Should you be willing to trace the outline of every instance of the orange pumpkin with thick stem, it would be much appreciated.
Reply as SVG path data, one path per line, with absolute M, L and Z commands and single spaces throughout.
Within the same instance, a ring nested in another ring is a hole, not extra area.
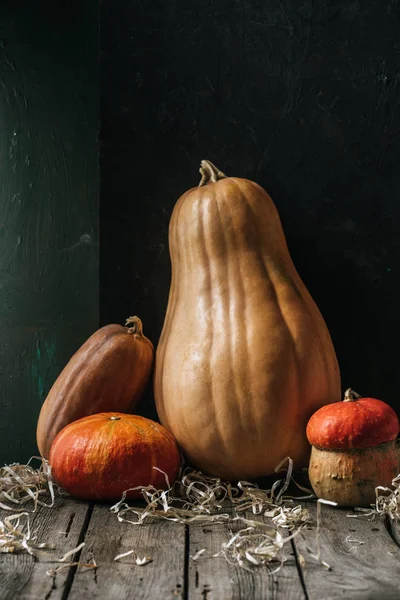
M 166 475 L 171 485 L 179 472 L 180 464 L 180 454 L 173 436 L 160 424 L 143 417 L 115 412 L 108 412 L 85 417 L 68 425 L 58 433 L 51 448 L 49 460 L 54 478 L 59 486 L 74 497 L 87 500 L 108 501 L 119 499 L 124 491 L 135 487 L 152 485 L 158 489 L 167 488 Z M 140 489 L 128 492 L 127 498 L 142 498 Z
M 297 467 L 307 466 L 311 449 L 304 434 L 308 419 L 320 406 L 340 400 L 340 377 L 335 352 L 324 320 L 293 265 L 276 208 L 266 191 L 252 181 L 226 176 L 208 161 L 203 161 L 201 168 L 202 179 L 199 186 L 188 191 L 178 200 L 171 218 L 169 232 L 172 278 L 168 306 L 163 329 L 156 355 L 154 390 L 158 414 L 162 423 L 173 433 L 189 462 L 207 473 L 229 479 L 252 478 L 273 473 L 277 464 L 288 455 Z
M 376 500 L 375 487 L 380 486 L 389 486 L 399 471 L 399 459 L 396 447 L 396 438 L 399 432 L 399 420 L 394 410 L 387 404 L 378 399 L 363 398 L 349 388 L 345 393 L 344 401 L 322 407 L 310 418 L 306 431 L 308 440 L 312 446 L 309 468 L 309 476 L 312 487 L 318 497 L 333 501 L 342 506 L 359 506 L 363 507 L 371 505 Z
M 44 458 L 48 458 L 52 442 L 59 431 L 68 424 L 83 417 L 104 411 L 115 410 L 123 412 L 131 412 L 141 397 L 150 378 L 154 359 L 154 347 L 150 340 L 144 336 L 141 319 L 136 316 L 128 318 L 125 327 L 117 324 L 108 325 L 98 330 L 79 348 L 58 377 L 41 408 L 37 426 L 37 442 L 40 453 Z

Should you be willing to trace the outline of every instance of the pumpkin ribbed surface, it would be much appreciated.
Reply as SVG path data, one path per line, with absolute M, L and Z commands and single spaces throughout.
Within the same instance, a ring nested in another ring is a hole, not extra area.
M 191 463 L 209 473 L 230 479 L 255 477 L 271 473 L 283 457 L 291 456 L 298 467 L 306 465 L 310 450 L 305 434 L 306 424 L 312 413 L 323 405 L 340 400 L 340 377 L 334 349 L 323 318 L 296 271 L 289 254 L 278 214 L 270 196 L 254 182 L 232 177 L 219 179 L 218 174 L 204 186 L 191 189 L 179 199 L 172 214 L 169 232 L 172 278 L 167 312 L 156 356 L 154 387 L 157 410 L 161 421 L 174 435 Z
M 124 491 L 132 487 L 152 485 L 159 489 L 167 487 L 165 477 L 156 467 L 166 473 L 172 484 L 180 468 L 180 454 L 173 436 L 161 425 L 143 417 L 114 412 L 89 416 L 70 424 L 58 433 L 51 448 L 49 460 L 55 481 L 67 492 L 73 496 L 87 500 L 100 500 L 104 501 L 119 499 Z M 140 489 L 128 493 L 127 497 L 142 497 Z
M 394 410 L 387 404 L 380 400 L 372 398 L 360 398 L 336 403 L 320 408 L 310 419 L 306 431 L 309 442 L 314 446 L 324 449 L 341 450 L 358 449 L 372 447 L 395 440 L 399 432 L 399 420 Z
M 94 333 L 74 355 L 59 376 L 50 391 L 41 409 L 37 426 L 37 442 L 40 453 L 43 457 L 48 458 L 51 445 L 58 432 L 69 423 L 86 416 L 104 411 L 115 410 L 123 412 L 131 412 L 142 395 L 150 377 L 154 358 L 154 349 L 152 343 L 143 335 L 141 321 L 137 316 L 127 320 L 127 324 L 133 323 L 132 327 L 126 327 L 116 324 L 107 325 Z

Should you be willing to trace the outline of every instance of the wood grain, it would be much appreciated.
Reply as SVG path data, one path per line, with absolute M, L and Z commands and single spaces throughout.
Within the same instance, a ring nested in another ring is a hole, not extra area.
M 152 598 L 191 600 L 333 600 L 344 598 L 354 600 L 398 600 L 398 583 L 400 575 L 400 551 L 386 530 L 382 520 L 371 521 L 346 517 L 349 511 L 323 507 L 320 535 L 321 558 L 332 566 L 329 571 L 309 555 L 315 551 L 315 524 L 295 538 L 295 545 L 288 544 L 286 551 L 287 561 L 277 574 L 271 575 L 264 569 L 251 573 L 229 563 L 223 558 L 211 558 L 230 537 L 230 527 L 226 525 L 191 525 L 187 527 L 170 522 L 158 521 L 141 526 L 118 522 L 116 515 L 110 513 L 108 505 L 96 505 L 92 511 L 89 505 L 69 498 L 59 498 L 54 510 L 40 509 L 32 518 L 32 528 L 37 531 L 38 541 L 46 541 L 54 544 L 52 551 L 42 551 L 36 560 L 27 554 L 9 555 L 0 554 L 0 600 L 81 600 L 95 600 L 104 598 L 145 600 Z M 76 558 L 85 563 L 94 558 L 98 566 L 95 570 L 68 568 L 51 577 L 45 572 L 60 565 L 55 560 L 84 540 L 86 545 Z M 115 555 L 134 549 L 139 557 L 150 556 L 153 561 L 143 566 L 135 565 L 132 555 L 114 562 Z M 206 548 L 205 557 L 193 562 L 191 557 L 201 548 Z M 315 521 L 316 506 L 307 502 L 307 507 Z M 232 528 L 235 532 L 242 526 L 236 522 Z
M 236 532 L 246 526 L 236 522 L 232 527 L 226 524 L 210 525 L 191 525 L 189 539 L 189 598 L 199 600 L 248 600 L 252 598 L 259 600 L 263 600 L 279 598 L 283 600 L 299 600 L 305 598 L 290 542 L 285 549 L 288 559 L 278 573 L 270 575 L 267 567 L 251 572 L 228 563 L 224 557 L 212 558 L 212 555 L 220 551 L 222 543 L 228 541 L 231 536 L 231 531 Z M 205 558 L 200 558 L 194 562 L 190 557 L 206 547 Z M 251 513 L 246 513 L 246 518 L 255 520 L 259 518 Z M 271 570 L 278 566 L 274 564 Z
M 79 600 L 83 597 L 91 600 L 109 598 L 115 600 L 130 598 L 141 600 L 152 598 L 172 599 L 184 598 L 185 545 L 185 526 L 165 521 L 159 521 L 141 526 L 136 526 L 126 523 L 119 523 L 115 514 L 110 513 L 108 505 L 96 505 L 94 509 L 86 536 L 86 545 L 83 550 L 81 560 L 86 561 L 93 556 L 99 568 L 91 573 L 78 571 L 75 576 L 68 600 Z M 153 561 L 143 566 L 136 565 L 132 555 L 115 562 L 114 557 L 130 550 L 135 550 L 140 558 L 148 555 Z
M 373 600 L 380 598 L 387 600 L 399 600 L 400 562 L 400 549 L 391 538 L 385 528 L 382 520 L 370 521 L 364 518 L 349 518 L 347 514 L 355 514 L 350 510 L 333 508 L 325 505 L 322 509 L 322 515 L 320 532 L 321 558 L 330 565 L 331 570 L 326 569 L 310 557 L 307 547 L 314 553 L 316 549 L 316 528 L 303 530 L 302 536 L 297 536 L 295 540 L 296 550 L 306 561 L 302 571 L 309 600 L 335 600 L 339 598 L 351 598 L 351 600 Z M 316 505 L 310 505 L 309 510 L 315 520 L 316 514 Z
M 52 576 L 47 576 L 46 571 L 61 566 L 57 559 L 62 557 L 68 551 L 78 546 L 86 528 L 90 512 L 88 504 L 71 499 L 59 497 L 52 509 L 40 508 L 37 513 L 31 515 L 30 519 L 32 530 L 37 532 L 38 543 L 45 542 L 54 545 L 54 549 L 38 551 L 36 559 L 27 553 L 9 554 L 0 554 L 0 600 L 45 600 L 61 600 L 64 596 L 64 591 L 71 578 L 71 569 L 67 568 Z M 2 510 L 0 514 L 0 518 L 4 518 L 6 511 Z

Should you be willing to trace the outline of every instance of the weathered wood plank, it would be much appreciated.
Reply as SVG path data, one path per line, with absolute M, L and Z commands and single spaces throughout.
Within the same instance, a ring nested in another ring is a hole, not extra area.
M 86 561 L 93 556 L 99 568 L 92 572 L 77 570 L 68 600 L 79 600 L 83 597 L 91 600 L 109 598 L 116 600 L 132 598 L 137 600 L 153 598 L 174 599 L 184 598 L 185 544 L 185 526 L 165 521 L 158 521 L 140 526 L 118 522 L 116 515 L 111 513 L 108 505 L 96 505 L 85 538 L 86 545 L 82 553 L 81 560 Z M 117 562 L 113 561 L 116 556 L 130 550 L 135 550 L 139 557 L 149 556 L 153 561 L 143 566 L 137 566 L 131 555 Z
M 82 539 L 90 514 L 89 504 L 70 499 L 58 497 L 53 509 L 41 508 L 30 517 L 32 532 L 36 533 L 38 542 L 46 542 L 53 545 L 54 549 L 38 551 L 37 559 L 26 553 L 12 554 L 0 554 L 0 599 L 5 600 L 45 600 L 61 600 L 67 582 L 70 577 L 68 567 L 51 577 L 45 573 L 51 568 L 56 568 L 62 564 L 54 561 L 79 544 Z M 2 510 L 0 514 L 0 518 L 6 517 L 6 511 Z
M 32 528 L 38 534 L 38 541 L 46 541 L 54 544 L 54 549 L 41 552 L 37 560 L 27 554 L 0 555 L 0 599 L 5 600 L 46 600 L 78 600 L 83 596 L 90 600 L 109 597 L 118 600 L 134 597 L 138 600 L 153 597 L 207 600 L 288 599 L 304 599 L 305 595 L 291 548 L 287 548 L 288 560 L 277 574 L 269 576 L 267 568 L 250 573 L 226 562 L 225 558 L 204 558 L 194 561 L 189 557 L 202 548 L 207 548 L 207 556 L 217 553 L 230 534 L 229 525 L 191 525 L 186 535 L 184 526 L 162 521 L 141 526 L 119 523 L 106 504 L 95 506 L 92 516 L 88 505 L 69 498 L 59 498 L 53 510 L 41 509 L 31 517 Z M 323 506 L 320 534 L 321 557 L 333 567 L 329 572 L 311 557 L 305 546 L 315 553 L 315 527 L 305 531 L 295 539 L 296 553 L 304 557 L 305 563 L 301 570 L 309 599 L 335 600 L 344 597 L 367 600 L 379 597 L 390 600 L 398 598 L 398 583 L 400 575 L 400 551 L 387 532 L 382 522 L 347 518 L 349 511 Z M 46 570 L 59 566 L 54 560 L 80 543 L 84 539 L 86 544 L 79 559 L 84 563 L 94 557 L 98 565 L 97 570 L 66 569 L 56 574 L 54 578 L 46 575 Z M 115 556 L 134 548 L 139 556 L 149 555 L 154 561 L 142 567 L 135 564 L 130 555 L 116 563 Z M 315 520 L 316 506 L 306 504 Z M 234 523 L 234 531 L 241 527 L 239 523 Z M 189 578 L 185 589 L 185 573 Z M 1 519 L 6 511 L 0 511 Z
M 306 588 L 310 600 L 321 598 L 332 600 L 339 598 L 347 598 L 364 600 L 380 598 L 387 600 L 399 600 L 400 564 L 400 551 L 386 530 L 382 520 L 371 521 L 346 517 L 354 512 L 323 505 L 320 532 L 321 558 L 331 566 L 332 570 L 329 571 L 314 560 L 307 551 L 306 546 L 315 553 L 316 546 L 316 529 L 305 530 L 295 540 L 296 551 L 300 553 L 306 561 L 302 570 Z M 316 517 L 316 505 L 310 505 L 309 510 L 315 520 Z
M 290 541 L 286 549 L 288 559 L 277 573 L 271 575 L 267 567 L 251 572 L 230 563 L 223 557 L 209 558 L 220 551 L 222 543 L 229 540 L 231 536 L 231 531 L 236 532 L 246 526 L 237 522 L 231 525 L 226 524 L 210 525 L 191 525 L 189 539 L 189 598 L 199 600 L 248 600 L 252 598 L 259 600 L 275 599 L 290 600 L 300 600 L 305 598 Z M 194 561 L 190 558 L 203 548 L 207 548 L 204 556 L 208 556 Z M 258 519 L 251 512 L 244 515 L 250 519 Z M 271 571 L 278 565 L 274 564 Z

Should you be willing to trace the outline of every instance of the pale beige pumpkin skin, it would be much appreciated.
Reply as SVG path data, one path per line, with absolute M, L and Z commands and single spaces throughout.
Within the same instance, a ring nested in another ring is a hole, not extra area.
M 367 507 L 376 502 L 376 496 L 375 487 L 380 486 L 390 487 L 393 479 L 399 474 L 399 460 L 395 440 L 372 447 L 342 451 L 320 449 L 313 446 L 308 471 L 311 484 L 316 495 L 320 498 L 336 502 L 339 506 L 360 507 Z
M 203 160 L 204 185 L 190 190 L 179 199 L 172 214 L 169 232 L 172 278 L 166 318 L 156 355 L 154 389 L 158 415 L 163 425 L 173 433 L 189 461 L 205 472 L 228 479 L 251 478 L 271 473 L 284 456 L 293 457 L 296 467 L 307 466 L 311 448 L 305 436 L 306 424 L 312 413 L 325 404 L 340 400 L 340 376 L 334 349 L 324 320 L 301 280 L 291 260 L 277 211 L 269 195 L 255 182 L 232 177 L 206 183 L 209 169 L 212 179 L 218 179 L 218 173 Z

